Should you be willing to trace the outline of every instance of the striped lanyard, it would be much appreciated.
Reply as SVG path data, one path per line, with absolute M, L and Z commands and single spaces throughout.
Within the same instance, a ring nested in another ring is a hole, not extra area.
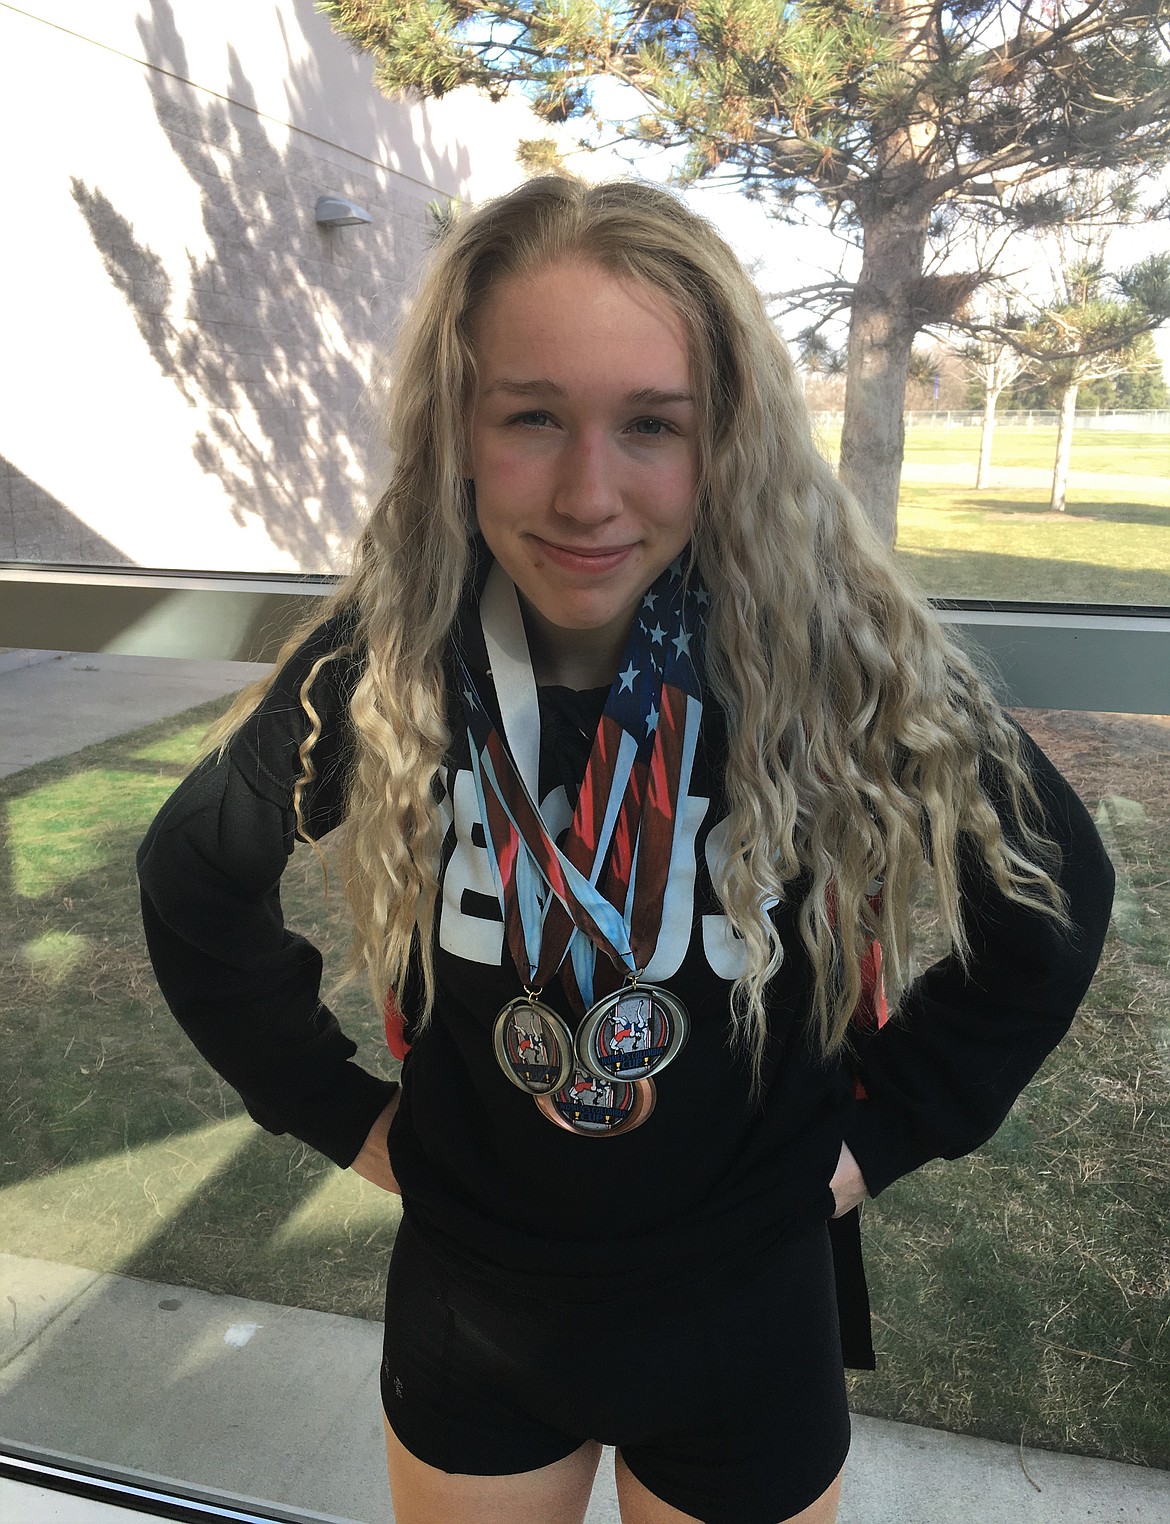
M 562 845 L 557 844 L 539 810 L 539 712 L 534 678 L 516 588 L 497 565 L 489 573 L 479 612 L 504 734 L 494 725 L 461 650 L 455 651 L 480 813 L 512 958 L 526 988 L 541 989 L 559 972 L 571 1005 L 579 1017 L 592 1005 L 604 983 L 611 989 L 646 969 L 657 945 L 667 883 L 679 833 L 679 799 L 685 797 L 694 761 L 702 710 L 699 677 L 706 591 L 683 576 L 681 558 L 664 571 L 642 598 L 597 728 L 570 827 Z

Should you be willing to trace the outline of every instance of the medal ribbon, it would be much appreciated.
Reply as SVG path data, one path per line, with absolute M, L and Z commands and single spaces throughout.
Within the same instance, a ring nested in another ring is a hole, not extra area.
M 657 944 L 668 877 L 678 830 L 678 800 L 684 796 L 694 760 L 701 710 L 698 668 L 691 648 L 700 644 L 705 590 L 687 585 L 679 559 L 660 576 L 642 601 L 599 723 L 564 847 L 554 842 L 533 798 L 536 780 L 525 780 L 512 752 L 531 757 L 530 737 L 508 735 L 509 746 L 493 724 L 460 650 L 457 656 L 480 812 L 504 917 L 506 939 L 521 978 L 541 989 L 559 969 L 572 1006 L 580 1015 L 593 1001 L 598 949 L 608 955 L 610 988 L 647 967 Z M 539 718 L 525 711 L 525 724 Z

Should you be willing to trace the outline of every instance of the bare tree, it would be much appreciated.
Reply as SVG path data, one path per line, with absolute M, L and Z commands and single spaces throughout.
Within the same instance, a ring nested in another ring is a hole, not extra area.
M 980 449 L 975 486 L 977 490 L 989 486 L 998 399 L 1005 389 L 1025 371 L 1026 359 L 1003 338 L 989 334 L 966 347 L 964 354 L 967 371 L 983 388 L 983 413 L 981 426 Z

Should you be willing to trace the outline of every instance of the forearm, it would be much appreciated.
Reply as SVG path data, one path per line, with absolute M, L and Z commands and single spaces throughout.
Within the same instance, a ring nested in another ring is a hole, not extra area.
M 388 1152 L 388 1132 L 399 1105 L 401 1091 L 397 1086 L 395 1091 L 374 1122 L 360 1150 L 350 1166 L 359 1175 L 386 1191 L 398 1193 L 399 1188 L 389 1161 Z

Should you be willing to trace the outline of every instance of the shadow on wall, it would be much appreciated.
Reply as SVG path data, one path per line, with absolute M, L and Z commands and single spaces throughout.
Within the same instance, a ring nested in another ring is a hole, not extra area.
M 467 198 L 472 172 L 471 154 L 464 144 L 439 148 L 431 134 L 427 111 L 414 111 L 411 102 L 401 97 L 394 101 L 383 95 L 372 82 L 372 59 L 341 38 L 311 0 L 291 0 L 296 22 L 312 50 L 309 61 L 294 56 L 284 18 L 277 7 L 277 20 L 288 53 L 287 91 L 294 121 L 320 133 L 335 139 L 339 132 L 332 125 L 343 114 L 340 130 L 357 134 L 354 140 L 380 144 L 374 155 L 390 169 L 425 186 L 455 187 L 457 196 Z M 327 74 L 322 67 L 322 57 L 328 57 Z
M 194 411 L 193 454 L 201 469 L 221 484 L 232 519 L 242 528 L 259 518 L 281 560 L 253 570 L 342 570 L 361 519 L 373 431 L 365 396 L 379 353 L 429 241 L 424 189 L 396 196 L 376 167 L 308 137 L 283 145 L 255 108 L 255 95 L 234 51 L 229 48 L 231 103 L 177 82 L 189 77 L 186 51 L 168 0 L 155 0 L 137 26 L 147 55 L 156 66 L 148 76 L 157 122 L 180 164 L 199 188 L 205 247 L 181 276 L 135 234 L 133 223 L 98 187 L 73 179 L 73 195 L 112 281 L 126 301 L 155 364 Z M 347 195 L 376 212 L 373 226 L 333 231 L 318 227 L 312 216 L 316 197 L 326 189 Z M 325 88 L 313 69 L 290 62 L 291 93 L 308 100 Z
M 126 565 L 132 562 L 125 552 L 100 535 L 13 463 L 0 455 L 0 480 L 3 484 L 4 499 L 0 504 L 0 559 L 14 559 L 84 565 Z

